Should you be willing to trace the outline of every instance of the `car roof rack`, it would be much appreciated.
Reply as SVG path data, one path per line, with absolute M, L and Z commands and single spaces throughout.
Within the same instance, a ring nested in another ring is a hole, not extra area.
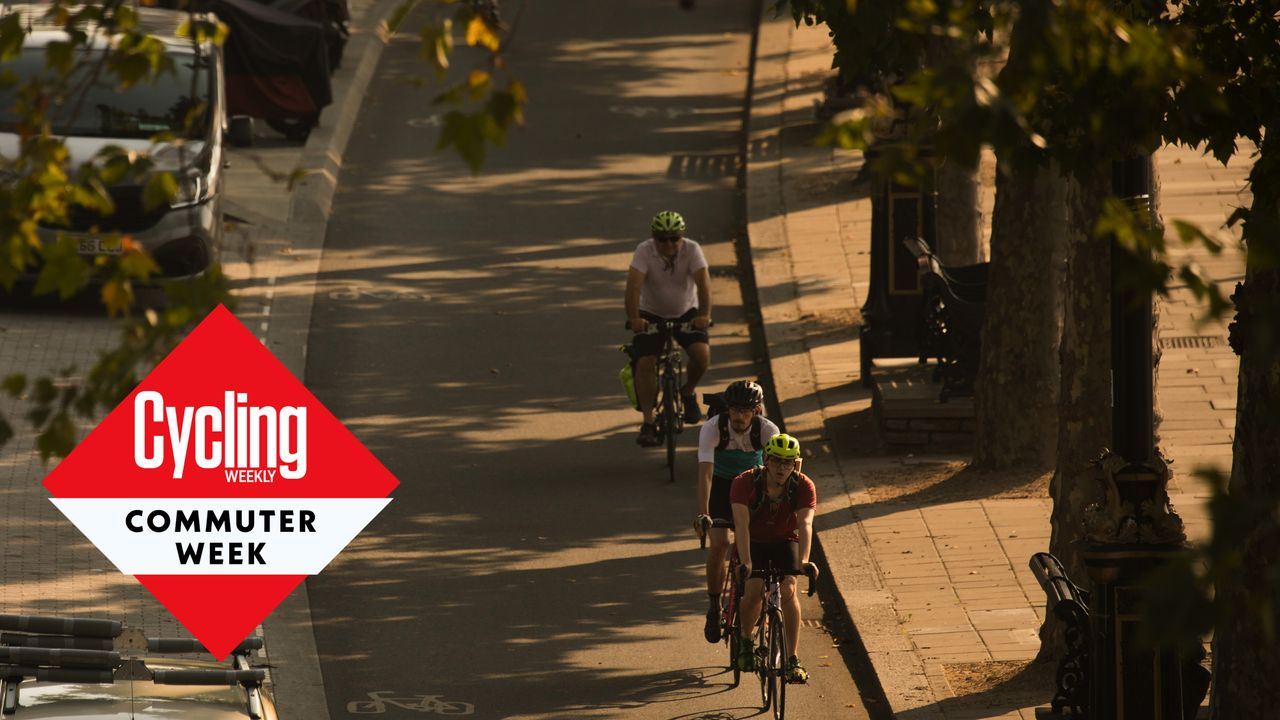
M 145 680 L 160 685 L 214 686 L 241 686 L 246 692 L 246 713 L 251 720 L 262 719 L 261 687 L 265 679 L 265 670 L 252 668 L 249 659 L 251 653 L 264 647 L 262 637 L 249 637 L 232 649 L 230 669 L 149 669 L 142 658 L 151 655 L 197 653 L 209 653 L 199 641 L 187 638 L 149 638 L 138 628 L 130 628 L 117 621 L 95 619 L 21 615 L 0 615 L 0 691 L 0 715 L 11 716 L 17 713 L 20 683 L 27 678 L 56 683 L 112 684 L 119 680 Z

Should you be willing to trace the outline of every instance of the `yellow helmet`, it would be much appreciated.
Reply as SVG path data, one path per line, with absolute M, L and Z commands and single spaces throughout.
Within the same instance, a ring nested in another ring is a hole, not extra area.
M 786 460 L 793 460 L 800 457 L 800 445 L 797 439 L 789 435 L 780 433 L 771 437 L 763 449 L 763 452 L 766 457 L 774 457 Z

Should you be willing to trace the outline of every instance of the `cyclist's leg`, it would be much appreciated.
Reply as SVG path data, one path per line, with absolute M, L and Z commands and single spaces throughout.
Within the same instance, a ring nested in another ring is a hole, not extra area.
M 723 586 L 731 538 L 730 530 L 725 528 L 712 528 L 709 535 L 710 547 L 706 562 L 707 589 L 709 593 L 718 593 Z M 709 494 L 708 511 L 712 519 L 733 520 L 729 493 L 732 483 L 732 478 L 724 478 L 713 475 Z
M 789 576 L 784 578 L 781 584 L 781 604 L 788 643 L 788 655 L 796 655 L 798 651 L 798 644 L 799 633 L 802 617 L 800 601 L 797 592 L 797 577 Z
M 799 632 L 802 621 L 802 611 L 798 593 L 798 580 L 796 576 L 788 576 L 783 578 L 780 588 L 781 600 L 781 608 L 783 615 L 787 648 L 787 662 L 786 677 L 788 682 L 805 682 L 808 678 L 808 674 L 798 660 Z M 785 567 L 790 571 L 796 571 L 800 569 L 798 544 L 793 542 L 777 543 L 773 556 L 780 567 Z
M 730 530 L 724 528 L 712 528 L 709 532 L 709 547 L 706 561 L 707 593 L 719 594 L 724 585 L 725 577 L 727 570 L 726 566 L 731 540 Z
M 692 342 L 684 346 L 689 359 L 686 370 L 686 378 L 682 393 L 688 395 L 695 393 L 698 384 L 708 368 L 710 363 L 710 347 L 708 341 Z
M 746 582 L 739 608 L 739 623 L 744 637 L 749 637 L 758 619 L 763 602 L 764 581 L 759 578 L 752 578 Z M 769 567 L 769 560 L 767 554 L 767 545 L 751 542 L 751 553 L 752 567 L 757 570 Z
M 649 424 L 654 423 L 657 388 L 656 373 L 656 355 L 645 355 L 637 358 L 634 376 L 638 404 L 643 415 L 643 422 Z
M 688 357 L 685 382 L 681 390 L 685 395 L 692 394 L 709 366 L 710 358 L 709 335 L 707 330 L 690 329 L 678 331 L 675 336 L 676 340 L 685 350 Z M 679 319 L 684 322 L 688 322 L 692 317 L 694 311 L 690 311 Z
M 662 346 L 661 338 L 656 334 L 644 334 L 638 333 L 633 336 L 632 345 L 632 354 L 635 359 L 634 378 L 637 396 L 637 402 L 643 415 L 643 425 L 651 429 L 655 421 L 655 410 L 657 391 L 656 360 Z M 657 444 L 658 440 L 655 430 L 647 439 L 650 444 Z M 655 317 L 646 313 L 641 313 L 642 317 L 652 322 Z

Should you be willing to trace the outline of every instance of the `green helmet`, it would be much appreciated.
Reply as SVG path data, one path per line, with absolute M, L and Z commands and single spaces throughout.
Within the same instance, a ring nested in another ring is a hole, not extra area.
M 654 216 L 651 222 L 651 230 L 655 233 L 683 233 L 686 228 L 686 223 L 683 217 L 679 213 L 672 211 L 661 211 Z
M 763 449 L 763 452 L 766 457 L 774 457 L 786 460 L 793 460 L 800 457 L 800 445 L 797 439 L 787 434 L 780 433 L 771 437 Z

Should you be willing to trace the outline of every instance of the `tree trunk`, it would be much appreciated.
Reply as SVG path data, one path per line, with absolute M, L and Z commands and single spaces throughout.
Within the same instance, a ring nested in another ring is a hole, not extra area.
M 1272 513 L 1262 513 L 1264 520 L 1246 531 L 1240 548 L 1241 564 L 1233 583 L 1220 582 L 1217 589 L 1219 603 L 1232 611 L 1216 626 L 1214 638 L 1214 683 L 1211 703 L 1212 717 L 1225 719 L 1274 717 L 1280 702 L 1280 654 L 1276 650 L 1275 634 L 1280 625 L 1280 605 L 1277 601 L 1275 559 L 1280 553 L 1280 528 Z M 1275 333 L 1280 309 L 1280 269 L 1250 269 L 1237 295 L 1236 326 L 1232 328 L 1232 345 L 1241 356 L 1238 388 L 1233 469 L 1228 491 L 1231 497 L 1273 508 L 1280 493 L 1280 360 Z
M 1061 374 L 1056 469 L 1049 488 L 1052 501 L 1050 552 L 1059 558 L 1072 581 L 1088 589 L 1090 584 L 1075 543 L 1083 534 L 1083 508 L 1102 499 L 1101 487 L 1092 464 L 1110 444 L 1112 435 L 1110 404 L 1111 339 L 1110 334 L 1110 238 L 1094 236 L 1093 229 L 1104 200 L 1111 192 L 1111 162 L 1105 161 L 1073 174 L 1067 182 L 1067 259 L 1063 327 L 1060 349 Z M 1047 627 L 1042 627 L 1041 657 L 1058 654 L 1060 646 Z
M 963 167 L 954 161 L 944 160 L 937 168 L 935 179 L 937 191 L 936 230 L 936 251 L 943 264 L 953 267 L 980 263 L 984 260 L 979 228 L 980 222 L 978 170 Z
M 935 185 L 937 192 L 935 251 L 944 264 L 952 267 L 976 264 L 984 261 L 981 234 L 978 169 L 965 167 L 953 159 L 942 158 L 935 175 Z M 960 63 L 967 64 L 971 72 L 975 71 L 974 60 L 957 52 L 955 40 L 942 36 L 932 36 L 927 48 L 927 64 L 934 67 L 945 67 Z
M 996 469 L 1017 466 L 1048 467 L 1054 462 L 1057 442 L 1059 382 L 1059 343 L 1061 336 L 1063 267 L 1066 243 L 1066 181 L 1056 168 L 1033 168 L 1014 175 L 1011 168 L 1003 165 L 997 173 L 988 288 L 983 331 L 982 354 L 975 390 L 976 408 L 975 465 Z

